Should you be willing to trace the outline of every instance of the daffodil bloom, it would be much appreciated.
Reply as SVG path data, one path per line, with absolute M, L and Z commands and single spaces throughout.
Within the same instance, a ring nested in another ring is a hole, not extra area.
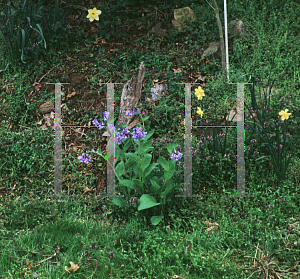
M 199 100 L 203 100 L 202 99 L 205 95 L 203 90 L 200 86 L 195 90 L 195 94 Z
M 197 115 L 198 113 L 201 117 L 202 118 L 203 113 L 204 113 L 199 106 L 198 108 L 197 106 Z
M 288 109 L 287 108 L 284 112 L 283 110 L 279 112 L 280 117 L 281 115 L 281 119 L 283 122 L 286 118 L 287 120 L 291 114 L 292 113 L 288 113 Z
M 99 17 L 98 17 L 101 13 L 101 11 L 96 9 L 95 6 L 93 9 L 89 9 L 88 11 L 89 15 L 88 13 L 87 18 L 89 18 L 90 22 L 93 22 L 95 20 L 99 21 Z

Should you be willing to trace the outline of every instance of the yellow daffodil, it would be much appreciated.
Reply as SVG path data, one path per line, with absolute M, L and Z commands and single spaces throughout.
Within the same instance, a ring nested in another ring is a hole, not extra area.
M 281 119 L 283 122 L 286 118 L 287 120 L 291 114 L 292 113 L 288 113 L 288 109 L 284 110 L 286 111 L 281 110 L 283 111 L 279 112 L 280 117 L 281 115 Z
M 198 108 L 197 106 L 197 115 L 198 113 L 201 117 L 202 118 L 203 113 L 204 113 L 199 106 Z
M 99 17 L 98 17 L 101 13 L 101 11 L 96 9 L 95 6 L 93 9 L 89 9 L 88 11 L 89 15 L 88 13 L 87 18 L 89 18 L 90 22 L 93 22 L 95 20 L 99 21 Z
M 195 94 L 199 100 L 203 100 L 202 99 L 205 95 L 203 90 L 200 86 L 195 90 Z

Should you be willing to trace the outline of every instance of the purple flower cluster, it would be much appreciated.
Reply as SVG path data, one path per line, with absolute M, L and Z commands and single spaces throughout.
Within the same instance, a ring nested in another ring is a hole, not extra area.
M 138 114 L 139 112 L 139 108 L 133 110 L 132 109 L 126 112 L 126 115 L 133 116 Z
M 91 157 L 89 154 L 87 157 L 85 153 L 82 154 L 82 155 L 77 158 L 82 162 L 83 162 L 87 164 L 91 161 Z
M 174 153 L 169 157 L 172 159 L 175 161 L 181 160 L 180 159 L 182 155 L 182 152 L 181 154 L 178 150 L 177 152 L 174 148 Z
M 129 136 L 125 136 L 131 132 L 127 128 L 123 128 L 122 132 L 119 132 L 118 131 L 120 131 L 120 127 L 116 132 L 116 128 L 114 127 L 115 131 L 116 139 L 118 145 L 122 144 L 122 140 L 127 138 Z M 141 139 L 146 137 L 147 133 L 148 132 L 142 131 L 142 127 L 137 127 L 139 128 L 133 128 L 133 132 L 131 134 L 133 137 L 135 141 L 138 141 L 141 137 Z M 91 160 L 91 156 L 89 155 L 87 156 L 84 152 L 82 155 L 77 158 L 81 161 L 88 164 Z M 175 161 L 181 160 L 182 154 L 174 149 L 174 153 L 173 154 L 169 157 Z M 99 123 L 97 119 L 93 119 L 92 123 L 101 130 L 105 127 L 103 120 Z M 131 109 L 125 113 L 128 115 L 133 116 L 138 114 L 139 113 L 139 109 Z M 103 113 L 104 121 L 107 121 L 109 116 L 109 112 L 105 112 Z M 94 150 L 91 151 L 94 152 Z

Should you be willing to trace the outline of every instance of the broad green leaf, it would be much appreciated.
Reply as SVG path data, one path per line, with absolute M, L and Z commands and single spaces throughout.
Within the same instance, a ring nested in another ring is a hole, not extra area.
M 174 175 L 175 169 L 175 160 L 174 162 L 173 160 L 169 162 L 170 171 L 169 176 L 167 171 L 164 172 L 164 180 L 167 181 Z
M 132 166 L 133 165 L 137 163 L 133 160 L 132 159 L 128 159 L 125 165 L 126 169 L 126 170 L 130 170 Z
M 167 149 L 170 155 L 171 154 L 174 152 L 174 148 L 175 150 L 178 146 L 178 144 L 174 143 L 169 143 L 167 147 Z
M 161 215 L 157 216 L 152 216 L 150 219 L 152 225 L 156 225 L 162 220 L 163 216 L 164 215 Z
M 135 186 L 137 186 L 139 188 L 143 187 L 142 186 L 142 182 L 140 180 L 136 179 L 132 179 L 132 180 L 135 184 Z
M 143 160 L 142 171 L 144 171 L 150 164 L 152 157 L 152 155 L 150 154 L 145 154 Z
M 141 167 L 139 163 L 135 163 L 132 168 L 133 168 L 133 170 L 135 174 L 135 176 L 136 174 L 138 178 L 139 177 L 141 169 Z
M 122 198 L 117 197 L 113 197 L 111 201 L 112 203 L 120 207 L 126 207 L 127 204 L 126 203 Z
M 125 143 L 123 147 L 124 152 L 126 152 L 129 148 L 131 144 L 131 140 L 128 138 L 124 140 L 124 144 Z
M 152 146 L 152 141 L 146 141 L 148 142 L 143 142 L 141 146 L 141 150 L 142 154 L 146 154 L 147 153 L 151 150 L 155 148 L 153 147 Z
M 159 163 L 153 163 L 155 164 L 151 164 L 145 171 L 144 174 L 144 178 L 146 178 L 152 171 L 158 164 L 159 166 Z
M 119 148 L 118 147 L 115 151 L 116 163 L 119 158 L 120 158 L 124 160 L 125 160 L 125 155 L 124 151 Z
M 127 179 L 124 179 L 120 180 L 120 183 L 124 186 L 128 187 L 132 189 L 136 189 L 136 183 L 134 181 Z
M 169 184 L 164 192 L 161 193 L 161 197 L 165 202 L 166 197 L 174 188 L 174 184 L 172 183 L 173 184 Z
M 143 141 L 148 141 L 149 138 L 153 135 L 154 131 L 154 129 L 149 132 L 147 134 L 145 138 L 141 139 Z
M 158 160 L 160 164 L 164 169 L 166 171 L 170 170 L 169 169 L 169 166 L 167 161 L 162 157 L 160 156 Z
M 127 156 L 131 159 L 135 161 L 136 162 L 140 161 L 138 159 L 138 157 L 136 153 L 125 153 L 126 155 Z
M 160 191 L 161 187 L 154 181 L 151 179 L 150 181 L 152 185 L 156 192 L 157 190 L 157 192 Z
M 145 116 L 147 117 L 143 118 L 143 121 L 145 121 L 151 117 L 149 116 Z
M 157 203 L 155 199 L 155 198 L 148 194 L 145 194 L 141 196 L 140 201 L 140 205 L 138 207 L 138 211 L 154 207 L 155 206 L 160 205 L 160 203 Z
M 121 174 L 122 176 L 125 170 L 124 166 L 124 162 L 122 160 L 117 166 L 115 169 L 116 173 L 118 177 L 121 177 Z

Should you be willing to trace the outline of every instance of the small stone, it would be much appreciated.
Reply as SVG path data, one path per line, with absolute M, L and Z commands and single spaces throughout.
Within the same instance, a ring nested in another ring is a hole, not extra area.
M 51 112 L 54 111 L 55 108 L 54 107 L 53 103 L 50 101 L 47 102 L 41 105 L 38 109 L 39 112 L 43 114 L 46 114 Z

